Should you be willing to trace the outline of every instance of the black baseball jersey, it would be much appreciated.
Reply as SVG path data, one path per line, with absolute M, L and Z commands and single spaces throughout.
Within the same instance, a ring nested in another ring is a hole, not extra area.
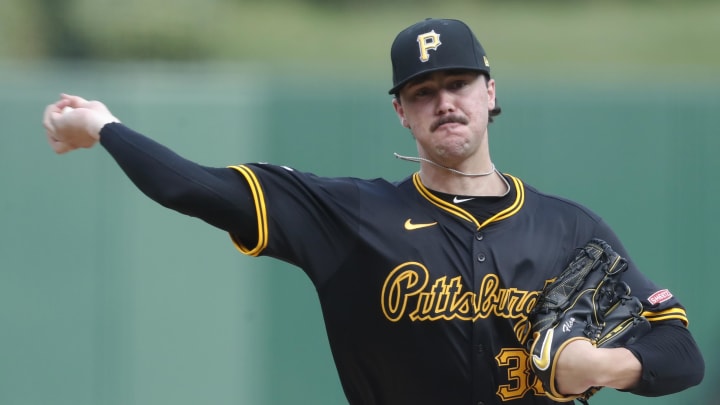
M 271 256 L 296 265 L 307 273 L 317 290 L 334 359 L 349 402 L 361 404 L 550 404 L 531 369 L 524 345 L 527 339 L 527 316 L 541 289 L 563 269 L 575 251 L 593 237 L 604 239 L 630 263 L 623 278 L 643 303 L 650 322 L 674 319 L 687 323 L 685 310 L 667 289 L 661 289 L 639 272 L 613 231 L 595 213 L 576 203 L 539 192 L 512 175 L 504 174 L 511 187 L 504 197 L 449 196 L 426 189 L 417 173 L 397 183 L 380 179 L 324 178 L 285 167 L 263 164 L 232 166 L 249 184 L 257 218 L 257 243 L 244 246 L 242 233 L 231 234 L 238 249 L 246 254 Z
M 185 159 L 164 146 L 117 122 L 102 127 L 100 142 L 139 189 L 159 204 L 202 220 L 231 233 L 239 249 L 248 255 L 269 255 L 298 265 L 312 278 L 319 295 L 335 360 L 347 398 L 354 404 L 549 404 L 529 366 L 525 349 L 527 313 L 543 285 L 558 274 L 574 251 L 592 237 L 603 238 L 627 258 L 625 250 L 610 229 L 595 214 L 572 202 L 539 193 L 510 174 L 504 177 L 512 186 L 507 196 L 482 198 L 445 195 L 424 188 L 417 174 L 397 184 L 382 180 L 328 179 L 272 165 L 249 165 L 226 168 L 206 167 Z M 629 391 L 637 395 L 654 396 L 670 394 L 700 383 L 704 374 L 704 359 L 687 328 L 685 311 L 667 289 L 658 289 L 630 263 L 625 279 L 646 306 L 645 316 L 654 323 L 651 332 L 627 347 L 642 363 L 642 374 L 638 384 Z

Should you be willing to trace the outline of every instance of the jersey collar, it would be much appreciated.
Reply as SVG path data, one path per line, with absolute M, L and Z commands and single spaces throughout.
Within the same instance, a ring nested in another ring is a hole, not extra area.
M 495 214 L 481 223 L 470 213 L 466 210 L 455 205 L 447 202 L 434 194 L 427 188 L 423 185 L 418 171 L 412 175 L 413 183 L 420 194 L 431 203 L 441 209 L 461 218 L 466 221 L 474 223 L 479 230 L 494 222 L 500 221 L 510 217 L 519 211 L 522 207 L 524 203 L 524 186 L 521 180 L 509 174 L 504 174 L 511 180 L 516 192 L 516 198 L 509 206 Z

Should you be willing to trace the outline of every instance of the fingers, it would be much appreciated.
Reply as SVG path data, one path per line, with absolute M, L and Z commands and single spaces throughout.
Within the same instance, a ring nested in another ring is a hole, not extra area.
M 71 144 L 70 142 L 57 138 L 55 133 L 48 131 L 46 133 L 46 139 L 49 145 L 53 151 L 57 154 L 63 154 L 74 150 L 79 148 L 81 146 Z
M 60 113 L 62 107 L 59 107 L 55 104 L 49 104 L 44 110 L 42 123 L 44 128 L 49 132 L 55 132 L 52 117 L 53 113 L 54 114 Z
M 104 104 L 98 101 L 89 101 L 81 97 L 62 93 L 59 100 L 47 106 L 44 111 L 42 123 L 45 130 L 48 143 L 55 153 L 62 154 L 80 148 L 90 148 L 99 141 L 99 133 L 102 127 L 109 122 L 120 122 L 107 109 Z
M 47 131 L 54 132 L 54 120 L 58 118 L 56 114 L 61 114 L 66 106 L 67 107 L 78 108 L 80 105 L 89 103 L 84 98 L 63 93 L 61 93 L 59 100 L 54 103 L 47 106 L 43 115 L 43 125 Z
M 48 143 L 53 150 L 57 154 L 62 154 L 67 152 L 73 149 L 72 147 L 54 137 L 54 134 L 49 131 L 46 131 L 46 136 Z
M 57 131 L 57 127 L 58 121 L 63 114 L 63 109 L 73 106 L 77 106 L 88 102 L 81 97 L 73 96 L 65 94 L 61 94 L 61 98 L 54 103 L 47 106 L 44 111 L 43 115 L 42 124 L 45 129 L 47 142 L 56 154 L 62 154 L 75 149 L 66 142 Z
M 56 103 L 59 107 L 61 109 L 67 106 L 74 108 L 84 107 L 89 101 L 79 96 L 71 95 L 65 93 L 61 93 L 60 100 Z

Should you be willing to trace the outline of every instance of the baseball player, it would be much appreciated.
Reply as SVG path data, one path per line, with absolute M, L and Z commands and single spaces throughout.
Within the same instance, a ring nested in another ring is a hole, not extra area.
M 59 154 L 100 143 L 141 191 L 166 207 L 203 220 L 229 233 L 237 249 L 247 255 L 273 257 L 294 264 L 308 275 L 317 290 L 334 359 L 347 400 L 354 404 L 553 404 L 531 367 L 533 361 L 526 348 L 528 315 L 540 291 L 565 267 L 575 248 L 594 238 L 602 238 L 630 263 L 622 277 L 645 307 L 643 314 L 653 329 L 628 347 L 600 348 L 587 341 L 572 342 L 561 353 L 554 372 L 557 387 L 564 394 L 580 393 L 592 387 L 608 387 L 646 396 L 668 395 L 698 384 L 704 376 L 704 360 L 689 330 L 686 310 L 669 290 L 652 282 L 635 266 L 618 237 L 598 215 L 576 202 L 542 193 L 514 175 L 500 172 L 492 162 L 488 142 L 488 126 L 500 112 L 487 54 L 468 26 L 459 20 L 427 19 L 400 31 L 391 46 L 393 106 L 401 124 L 412 133 L 417 146 L 418 157 L 399 157 L 418 162 L 420 170 L 399 181 L 321 177 L 285 166 L 252 163 L 213 168 L 191 162 L 120 122 L 103 103 L 67 94 L 46 108 L 43 121 L 51 148 Z

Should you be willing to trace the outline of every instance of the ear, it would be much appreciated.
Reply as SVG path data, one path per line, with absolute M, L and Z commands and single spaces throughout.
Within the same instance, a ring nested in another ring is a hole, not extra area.
M 409 128 L 409 124 L 407 122 L 402 104 L 399 102 L 397 98 L 393 98 L 392 101 L 393 106 L 402 126 L 406 128 Z
M 495 108 L 496 100 L 496 87 L 495 80 L 490 78 L 487 82 L 488 105 L 488 110 L 492 110 Z

